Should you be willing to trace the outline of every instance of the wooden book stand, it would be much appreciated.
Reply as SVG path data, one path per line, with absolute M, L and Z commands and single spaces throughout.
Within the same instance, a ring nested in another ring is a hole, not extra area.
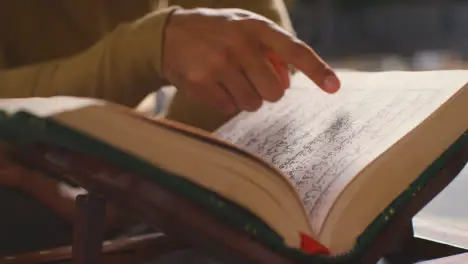
M 113 194 L 101 187 L 98 192 L 92 192 L 77 199 L 76 204 L 79 213 L 74 227 L 73 264 L 101 264 L 103 259 L 102 246 L 103 239 L 104 197 L 112 197 L 113 203 L 120 203 L 122 207 L 138 214 L 150 225 L 162 231 L 170 237 L 187 244 L 206 255 L 218 260 L 222 263 L 245 263 L 290 264 L 294 262 L 270 250 L 262 244 L 250 239 L 248 235 L 240 230 L 235 229 L 212 215 L 207 213 L 191 201 L 161 186 L 156 185 L 150 206 L 141 203 L 118 200 L 119 195 Z M 468 144 L 465 140 L 462 146 L 453 154 L 445 167 L 439 171 L 437 177 L 432 178 L 417 194 L 418 199 L 414 199 L 397 212 L 386 229 L 379 234 L 375 242 L 368 251 L 360 256 L 354 263 L 375 264 L 381 257 L 391 253 L 396 248 L 401 248 L 402 241 L 411 241 L 412 235 L 410 231 L 412 217 L 428 203 L 456 177 L 468 161 Z M 37 159 L 27 159 L 39 167 L 45 163 Z M 138 178 L 131 182 L 132 184 L 139 184 Z
M 148 234 L 129 237 L 105 241 L 102 245 L 102 252 L 100 256 L 103 264 L 127 264 L 144 263 L 153 260 L 160 255 L 170 251 L 183 248 L 184 247 L 162 233 L 156 232 Z M 76 250 L 72 250 L 72 246 L 61 247 L 32 252 L 0 258 L 0 264 L 31 264 L 35 263 L 52 264 L 69 264 L 76 263 L 77 260 L 86 261 L 81 255 L 74 259 L 73 254 L 77 254 Z

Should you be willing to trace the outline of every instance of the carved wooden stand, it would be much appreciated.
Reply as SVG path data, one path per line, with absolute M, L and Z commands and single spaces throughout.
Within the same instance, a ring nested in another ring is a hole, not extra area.
M 363 264 L 375 264 L 383 256 L 390 254 L 393 248 L 404 255 L 410 254 L 415 258 L 428 256 L 424 249 L 418 251 L 417 243 L 422 244 L 413 238 L 411 221 L 412 217 L 428 203 L 438 193 L 456 177 L 468 161 L 468 145 L 466 141 L 463 146 L 451 157 L 444 168 L 439 171 L 437 176 L 431 179 L 417 195 L 419 198 L 410 202 L 393 217 L 389 226 L 379 234 L 375 242 L 367 252 L 360 257 L 357 263 Z M 73 251 L 74 264 L 101 264 L 101 252 L 104 228 L 105 206 L 104 199 L 98 195 L 91 193 L 80 197 L 76 201 L 77 211 L 77 220 L 75 224 Z M 220 241 L 236 241 L 235 245 L 239 245 L 237 253 L 229 250 L 223 257 L 227 262 L 242 255 L 248 259 L 256 259 L 251 254 L 255 254 L 255 250 L 251 250 L 255 242 L 244 236 L 233 236 L 232 230 L 226 227 L 218 230 L 216 238 Z M 431 257 L 441 257 L 451 253 L 455 254 L 463 251 L 459 249 L 445 248 L 445 252 L 440 250 L 439 255 L 432 253 Z M 269 259 L 269 262 L 277 256 L 275 263 L 290 263 L 271 251 L 272 255 L 262 260 Z M 216 227 L 207 224 L 201 229 L 211 229 Z M 197 249 L 196 242 L 192 239 L 190 243 Z M 213 247 L 213 252 L 217 252 L 221 248 Z M 161 198 L 166 191 L 161 188 Z M 160 201 L 168 206 L 175 206 L 167 203 Z M 199 237 L 199 242 L 203 241 L 204 237 Z M 261 249 L 258 253 L 266 254 Z M 165 195 L 175 195 L 169 192 Z M 438 248 L 444 248 L 440 244 Z M 180 205 L 182 209 L 185 207 Z
M 205 253 L 215 256 L 224 263 L 273 263 L 292 264 L 293 260 L 287 259 L 252 239 L 242 231 L 235 230 L 229 225 L 198 207 L 187 199 L 158 185 L 154 185 L 152 189 L 154 195 L 150 208 L 136 201 L 128 204 L 126 208 L 138 211 L 150 225 L 165 232 L 168 236 Z M 419 242 L 412 237 L 411 222 L 412 217 L 428 203 L 456 177 L 468 161 L 468 140 L 464 140 L 461 147 L 453 154 L 445 165 L 417 194 L 418 199 L 414 199 L 399 210 L 390 221 L 388 227 L 381 231 L 372 245 L 355 263 L 364 264 L 375 264 L 380 258 L 394 252 L 394 249 L 417 256 L 427 255 L 427 250 L 416 252 Z M 77 212 L 74 232 L 73 253 L 73 264 L 102 264 L 102 246 L 104 234 L 105 202 L 103 198 L 96 193 L 91 192 L 87 195 L 78 197 L 76 204 Z M 59 172 L 44 165 L 46 162 L 41 155 L 34 156 L 31 151 L 23 151 L 23 157 L 32 164 L 47 171 Z M 445 253 L 459 253 L 460 249 L 448 248 Z M 117 200 L 123 198 L 115 193 L 112 199 Z M 440 257 L 433 254 L 431 258 Z
M 74 225 L 74 231 L 72 251 L 73 259 L 73 264 L 101 264 L 103 259 L 102 254 L 102 244 L 104 240 L 104 234 L 105 212 L 106 210 L 105 201 L 102 196 L 92 193 L 78 196 L 76 200 L 76 219 Z

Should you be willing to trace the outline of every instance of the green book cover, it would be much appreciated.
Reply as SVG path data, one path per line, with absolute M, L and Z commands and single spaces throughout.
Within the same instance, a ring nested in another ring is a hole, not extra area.
M 374 240 L 376 236 L 388 223 L 396 211 L 403 205 L 417 195 L 418 191 L 444 166 L 451 154 L 461 147 L 463 141 L 468 140 L 467 132 L 456 142 L 436 161 L 410 186 L 382 212 L 359 238 L 353 251 L 345 255 L 329 257 L 306 254 L 299 250 L 287 247 L 283 242 L 281 237 L 255 216 L 237 205 L 223 198 L 215 193 L 200 187 L 182 178 L 162 170 L 110 146 L 60 124 L 50 119 L 42 119 L 26 112 L 19 112 L 9 116 L 5 113 L 0 115 L 0 136 L 6 141 L 21 145 L 37 142 L 45 143 L 67 148 L 91 156 L 97 156 L 111 163 L 119 165 L 122 169 L 135 174 L 146 180 L 159 184 L 195 202 L 211 213 L 222 219 L 236 228 L 243 230 L 256 240 L 266 245 L 273 251 L 278 252 L 297 263 L 307 263 L 311 264 L 346 263 L 367 250 Z

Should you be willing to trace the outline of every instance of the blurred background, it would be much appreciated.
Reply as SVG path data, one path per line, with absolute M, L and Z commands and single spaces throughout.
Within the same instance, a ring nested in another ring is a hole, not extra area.
M 351 68 L 363 70 L 391 70 L 395 69 L 416 70 L 467 68 L 468 50 L 468 1 L 464 0 L 286 0 L 294 27 L 299 37 L 315 49 L 318 53 L 335 67 L 342 68 Z

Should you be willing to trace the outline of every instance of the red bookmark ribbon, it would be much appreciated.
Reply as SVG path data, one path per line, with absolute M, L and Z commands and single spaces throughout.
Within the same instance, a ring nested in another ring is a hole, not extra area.
M 328 248 L 327 248 L 313 239 L 309 236 L 303 233 L 300 233 L 301 239 L 301 250 L 309 254 L 316 255 L 320 254 L 321 255 L 331 255 L 331 253 Z

